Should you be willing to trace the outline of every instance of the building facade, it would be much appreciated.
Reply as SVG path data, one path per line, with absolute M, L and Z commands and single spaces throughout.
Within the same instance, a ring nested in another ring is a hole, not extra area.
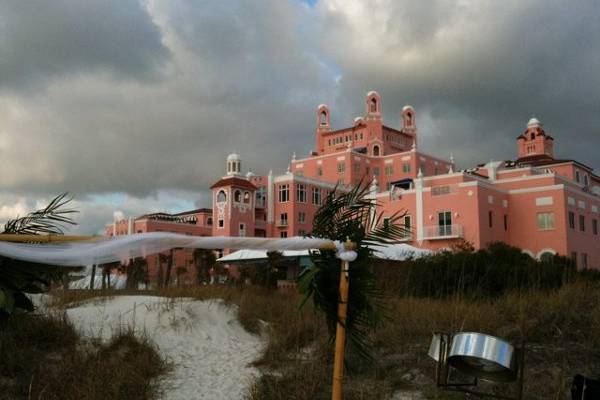
M 212 208 L 173 215 L 161 214 L 174 220 L 157 222 L 147 215 L 132 220 L 118 221 L 106 227 L 108 235 L 128 234 L 160 230 L 196 235 L 282 237 L 301 236 L 310 233 L 314 214 L 331 190 L 345 190 L 364 181 L 371 182 L 371 197 L 376 200 L 377 212 L 389 217 L 398 212 L 406 212 L 403 222 L 409 231 L 404 241 L 418 247 L 433 249 L 447 248 L 459 240 L 466 240 L 476 248 L 481 248 L 494 241 L 501 241 L 520 248 L 532 257 L 540 258 L 556 254 L 572 257 L 580 268 L 600 268 L 600 179 L 590 167 L 571 159 L 555 159 L 554 154 L 554 138 L 547 133 L 539 120 L 532 118 L 517 139 L 517 158 L 509 161 L 493 161 L 465 170 L 456 170 L 453 159 L 447 160 L 419 151 L 416 113 L 413 107 L 405 106 L 399 114 L 399 126 L 395 128 L 384 125 L 380 97 L 375 91 L 366 95 L 364 116 L 355 118 L 351 127 L 337 130 L 332 129 L 330 110 L 326 105 L 318 105 L 316 112 L 315 150 L 306 158 L 293 157 L 286 173 L 282 175 L 243 173 L 240 155 L 232 154 L 227 158 L 226 175 L 212 185 Z M 189 255 L 182 255 L 181 261 L 190 264 Z

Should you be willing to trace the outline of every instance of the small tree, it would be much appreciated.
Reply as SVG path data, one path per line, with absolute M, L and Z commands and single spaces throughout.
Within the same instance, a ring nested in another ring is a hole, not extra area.
M 0 316 L 12 313 L 16 309 L 33 310 L 33 304 L 25 293 L 39 293 L 47 290 L 52 282 L 59 282 L 65 271 L 66 267 L 55 266 L 11 259 L 0 255 Z M 8 234 L 39 235 L 43 234 L 62 235 L 66 226 L 76 224 L 70 216 L 78 211 L 64 207 L 72 200 L 66 192 L 56 197 L 44 208 L 15 219 L 9 221 L 5 224 L 3 233 Z M 67 268 L 73 271 L 81 268 Z
M 147 281 L 148 278 L 147 273 L 148 263 L 146 259 L 141 257 L 137 257 L 130 261 L 127 266 L 126 269 L 127 278 L 126 283 L 126 287 L 129 289 L 137 289 L 139 284 Z
M 186 268 L 182 266 L 178 266 L 175 270 L 177 282 L 177 286 L 180 286 L 181 284 L 182 277 L 187 273 L 187 268 Z
M 356 185 L 350 192 L 338 194 L 336 189 L 329 193 L 324 203 L 316 213 L 313 222 L 312 236 L 345 242 L 348 239 L 357 245 L 357 258 L 349 266 L 349 286 L 347 315 L 345 326 L 349 339 L 349 343 L 359 356 L 370 360 L 370 333 L 382 324 L 386 316 L 383 291 L 377 287 L 372 266 L 375 261 L 374 252 L 379 247 L 397 242 L 406 236 L 407 231 L 400 222 L 406 213 L 402 212 L 391 215 L 384 225 L 382 214 L 374 214 L 377 204 L 375 199 L 368 198 L 369 185 Z M 316 308 L 324 312 L 331 339 L 335 338 L 336 325 L 338 324 L 338 310 L 340 274 L 340 261 L 333 250 L 322 250 L 311 253 L 313 266 L 307 267 L 300 276 L 299 289 L 304 295 L 302 305 L 311 298 Z
M 193 254 L 193 263 L 196 270 L 196 283 L 201 284 L 204 282 L 208 283 L 210 281 L 210 277 L 209 272 L 210 268 L 214 266 L 216 262 L 216 258 L 213 250 L 203 249 L 194 249 Z

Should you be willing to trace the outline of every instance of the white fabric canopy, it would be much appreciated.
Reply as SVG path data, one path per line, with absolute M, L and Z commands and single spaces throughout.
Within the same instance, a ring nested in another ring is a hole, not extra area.
M 173 248 L 235 249 L 274 250 L 280 251 L 291 250 L 306 250 L 329 246 L 334 242 L 330 240 L 299 237 L 280 239 L 274 239 L 250 237 L 200 237 L 161 232 L 146 233 L 122 236 L 95 241 L 48 244 L 29 244 L 0 242 L 0 255 L 11 258 L 46 264 L 66 266 L 78 266 L 109 263 L 163 252 Z M 337 243 L 339 257 L 343 259 L 355 253 L 343 250 L 343 244 Z

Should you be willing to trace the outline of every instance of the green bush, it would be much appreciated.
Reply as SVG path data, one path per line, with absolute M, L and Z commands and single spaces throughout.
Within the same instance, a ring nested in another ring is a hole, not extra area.
M 558 288 L 576 277 L 577 273 L 571 260 L 565 257 L 556 256 L 549 260 L 538 261 L 525 254 L 518 248 L 499 242 L 489 244 L 488 248 L 475 251 L 466 248 L 456 252 L 446 251 L 422 258 L 398 263 L 394 266 L 389 263 L 385 263 L 379 267 L 380 280 L 387 288 L 405 295 L 419 297 L 443 298 L 458 295 L 470 298 L 494 298 L 511 291 L 534 290 L 550 290 Z

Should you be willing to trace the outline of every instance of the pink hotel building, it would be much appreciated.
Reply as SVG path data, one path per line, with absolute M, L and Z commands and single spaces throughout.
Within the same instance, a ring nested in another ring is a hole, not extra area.
M 390 215 L 400 210 L 408 212 L 403 221 L 411 233 L 403 241 L 415 246 L 433 249 L 447 248 L 461 238 L 480 248 L 493 241 L 501 241 L 518 247 L 531 256 L 537 258 L 558 254 L 572 257 L 580 268 L 600 268 L 600 241 L 598 221 L 600 217 L 600 178 L 587 166 L 574 160 L 554 158 L 554 140 L 536 118 L 532 118 L 517 139 L 518 157 L 513 161 L 492 161 L 467 170 L 456 171 L 453 161 L 432 156 L 419 151 L 415 109 L 405 105 L 400 114 L 400 127 L 396 129 L 383 124 L 380 95 L 370 91 L 365 98 L 365 116 L 355 118 L 351 127 L 333 131 L 330 122 L 330 109 L 324 104 L 316 109 L 316 147 L 307 158 L 293 157 L 286 174 L 260 176 L 249 172 L 243 176 L 239 155 L 233 153 L 227 157 L 227 174 L 212 185 L 212 207 L 177 214 L 157 213 L 115 222 L 106 228 L 108 236 L 153 231 L 177 232 L 191 235 L 283 237 L 310 234 L 313 216 L 330 190 L 343 190 L 366 179 L 371 182 L 370 196 L 377 199 L 378 211 Z M 191 265 L 191 252 L 181 249 L 176 255 L 176 266 Z

